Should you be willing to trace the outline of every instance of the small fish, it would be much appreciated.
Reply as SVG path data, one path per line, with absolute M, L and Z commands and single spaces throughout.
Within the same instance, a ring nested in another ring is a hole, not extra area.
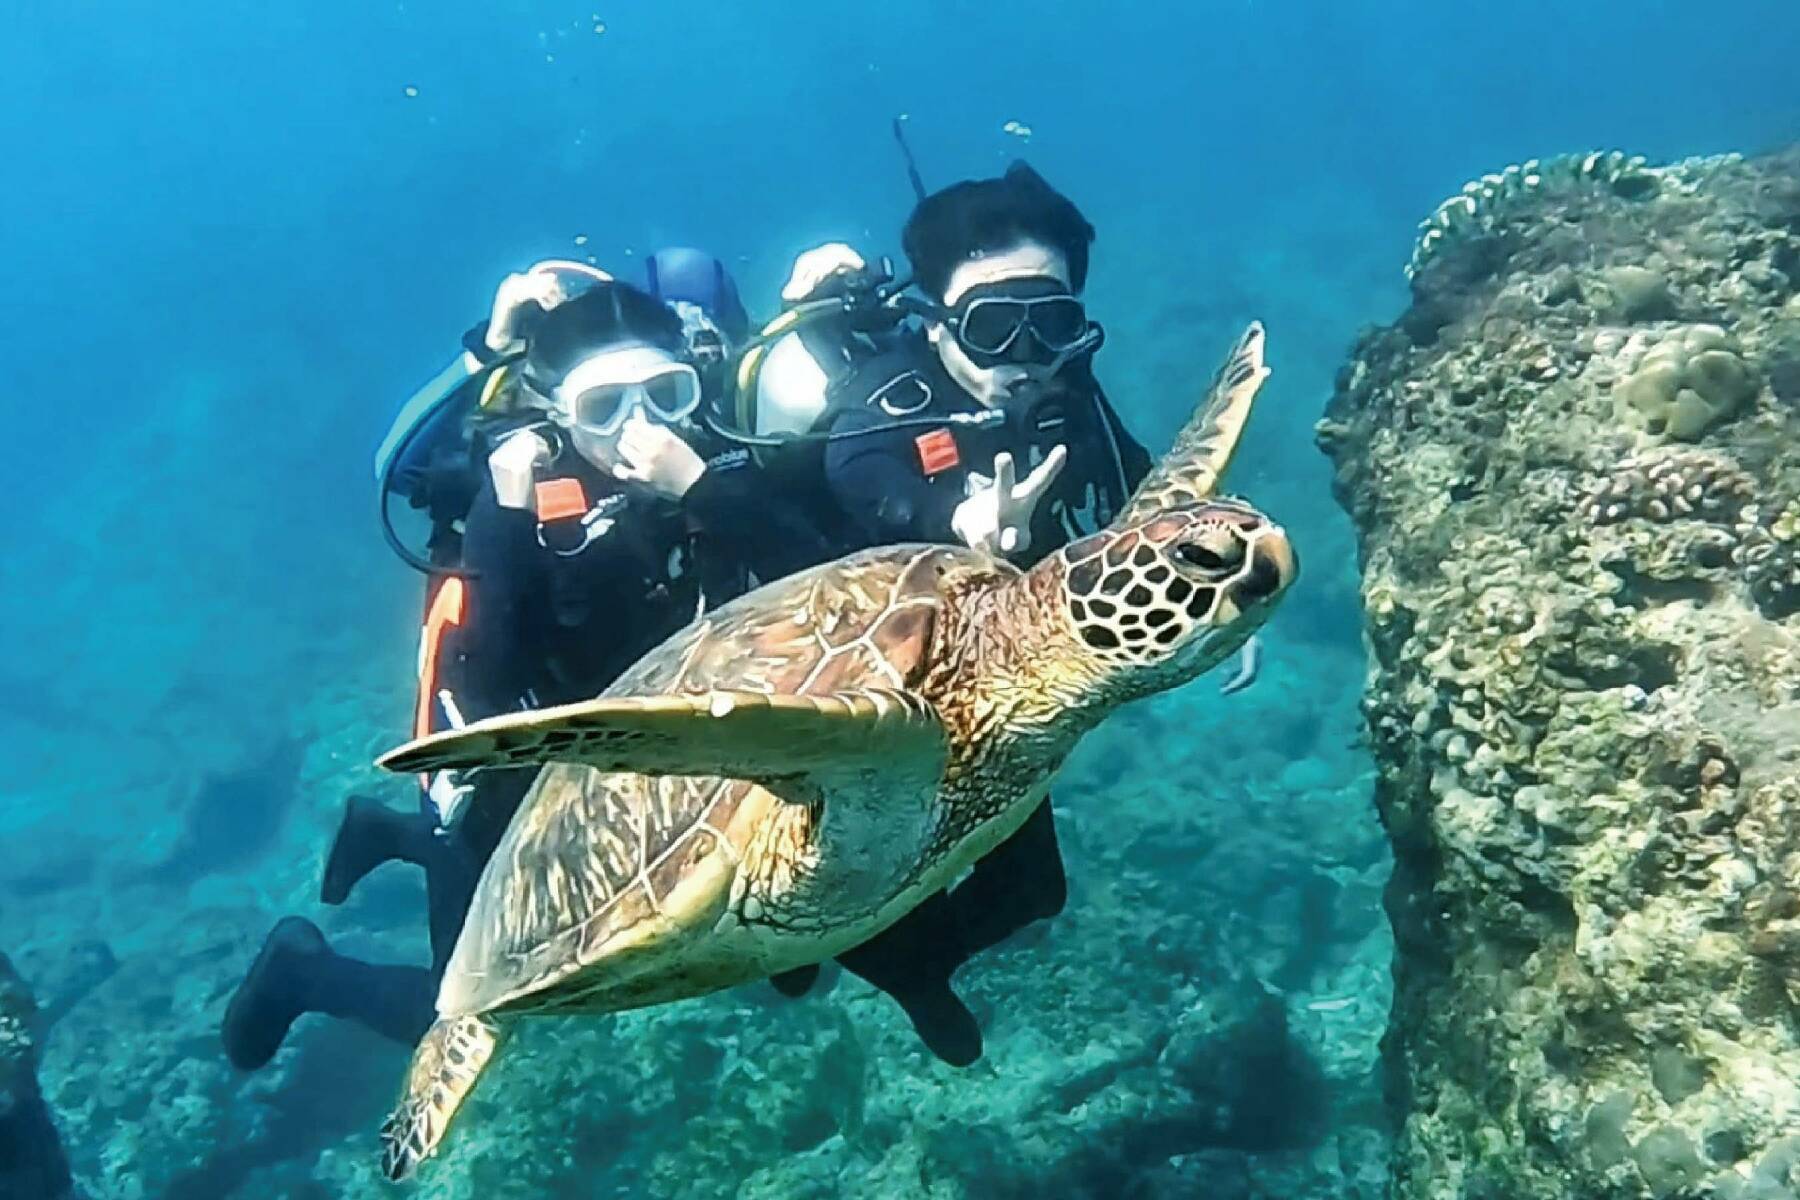
M 1031 127 L 1017 120 L 1009 120 L 1002 127 L 1003 132 L 1019 138 L 1028 142 L 1032 135 Z
M 1354 997 L 1341 997 L 1312 1001 L 1306 1005 L 1307 1010 L 1317 1012 L 1332 1012 L 1342 1010 L 1354 1004 Z

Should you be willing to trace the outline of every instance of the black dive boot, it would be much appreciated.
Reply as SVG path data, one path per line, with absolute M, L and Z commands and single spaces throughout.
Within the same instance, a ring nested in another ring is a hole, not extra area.
M 437 848 L 436 826 L 423 811 L 404 812 L 393 809 L 370 797 L 353 795 L 347 799 L 340 824 L 327 858 L 321 885 L 321 900 L 333 906 L 344 902 L 353 886 L 378 866 L 396 859 L 426 868 Z
M 982 1034 L 974 1015 L 949 986 L 953 973 L 967 957 L 957 937 L 946 894 L 940 891 L 877 937 L 836 957 L 843 967 L 893 998 L 903 1009 L 925 1046 L 937 1057 L 951 1066 L 968 1066 L 983 1054 Z
M 228 1059 L 242 1070 L 255 1070 L 273 1058 L 295 1020 L 312 1011 L 350 1020 L 409 1047 L 417 1042 L 434 1017 L 435 982 L 432 972 L 424 968 L 371 964 L 335 953 L 317 926 L 301 918 L 287 917 L 277 923 L 229 1004 L 220 1030 Z
M 1036 921 L 1052 919 L 1062 912 L 1067 902 L 1067 884 L 1050 801 L 1045 799 L 1016 833 L 976 863 L 965 880 L 949 892 L 948 910 L 956 923 L 963 961 L 998 944 Z
M 817 963 L 770 976 L 770 983 L 779 994 L 790 999 L 802 996 L 811 990 L 819 978 L 821 968 Z
M 240 1070 L 254 1070 L 268 1063 L 278 1050 L 294 1020 L 308 1010 L 309 970 L 317 959 L 331 951 L 323 935 L 313 923 L 293 916 L 280 920 L 266 938 L 262 948 L 228 1004 L 221 1030 L 226 1056 Z

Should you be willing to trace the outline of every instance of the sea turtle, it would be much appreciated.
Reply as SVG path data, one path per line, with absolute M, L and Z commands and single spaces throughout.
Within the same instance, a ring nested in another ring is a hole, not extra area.
M 416 1050 L 402 1099 L 383 1129 L 385 1173 L 403 1179 L 431 1152 L 516 1015 L 614 1012 L 697 996 L 833 957 L 883 930 L 1021 827 L 1076 742 L 1120 704 L 1187 682 L 1233 653 L 1265 619 L 1297 570 L 1285 532 L 1247 504 L 1211 497 L 1265 377 L 1263 330 L 1251 325 L 1171 451 L 1108 529 L 1071 544 L 1027 572 L 964 547 L 908 545 L 862 552 L 762 588 L 708 615 L 648 654 L 596 700 L 492 718 L 396 748 L 380 764 L 398 772 L 545 764 L 484 872 L 437 997 L 438 1017 Z

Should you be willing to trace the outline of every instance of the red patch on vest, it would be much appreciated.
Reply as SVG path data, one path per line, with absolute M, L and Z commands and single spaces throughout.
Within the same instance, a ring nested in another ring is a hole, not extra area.
M 960 462 L 960 455 L 954 438 L 948 430 L 939 429 L 917 437 L 915 443 L 923 472 L 929 478 L 957 466 Z
M 562 478 L 542 481 L 535 486 L 535 504 L 537 516 L 540 522 L 548 522 L 571 517 L 584 515 L 590 508 L 580 481 L 574 478 Z

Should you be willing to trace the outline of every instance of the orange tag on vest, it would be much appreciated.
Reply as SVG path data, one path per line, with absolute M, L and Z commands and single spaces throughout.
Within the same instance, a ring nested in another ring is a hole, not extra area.
M 954 438 L 948 430 L 939 429 L 917 437 L 915 443 L 924 474 L 929 478 L 959 465 L 960 455 Z
M 535 489 L 535 504 L 537 516 L 540 522 L 548 522 L 583 515 L 588 511 L 589 505 L 580 481 L 574 478 L 560 478 L 538 482 Z

